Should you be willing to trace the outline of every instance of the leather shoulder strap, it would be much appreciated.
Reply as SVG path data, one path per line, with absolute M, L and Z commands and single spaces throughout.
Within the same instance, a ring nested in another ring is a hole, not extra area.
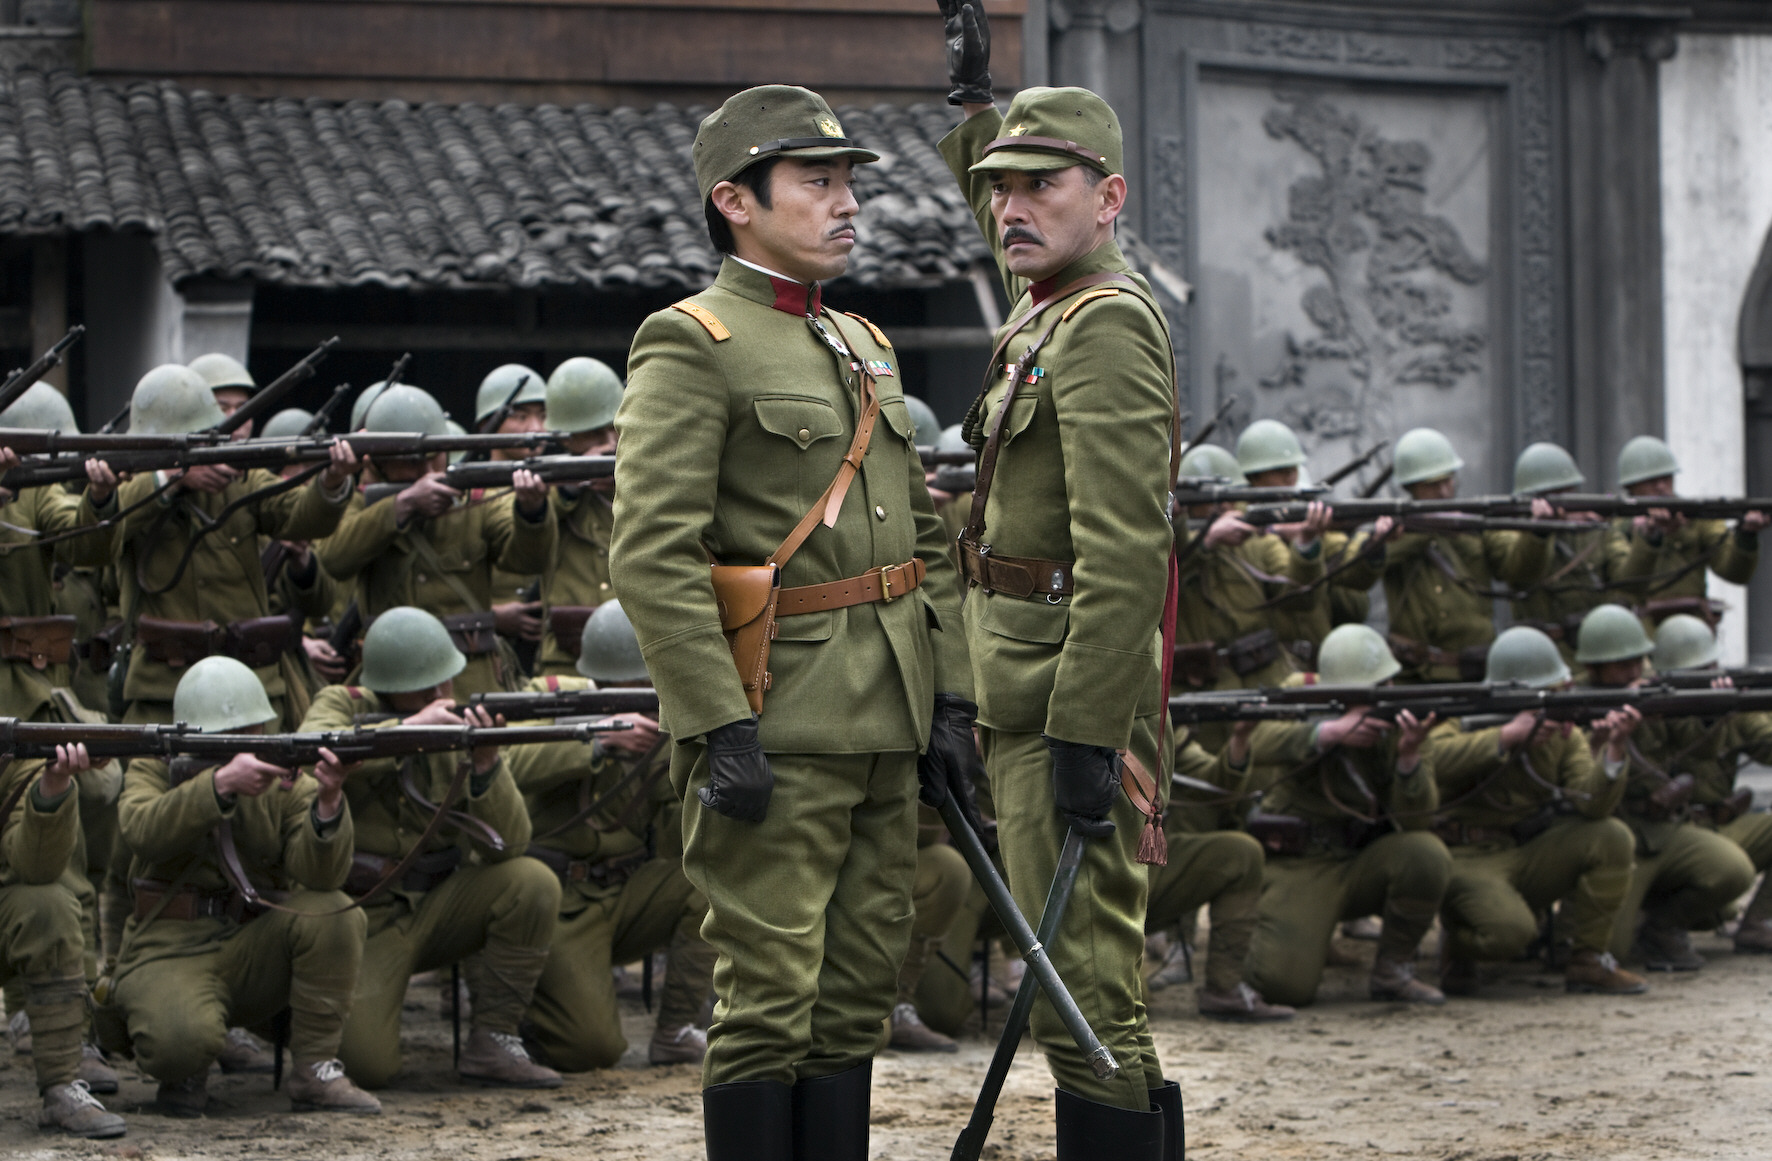
M 715 343 L 726 341 L 732 334 L 725 326 L 711 311 L 690 299 L 686 299 L 673 304 L 671 308 L 688 315 L 701 325 L 710 335 Z

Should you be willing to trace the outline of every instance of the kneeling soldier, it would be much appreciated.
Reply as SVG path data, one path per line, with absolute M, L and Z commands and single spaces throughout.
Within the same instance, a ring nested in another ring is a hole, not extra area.
M 552 949 L 528 1012 L 528 1037 L 542 1059 L 562 1071 L 574 1072 L 614 1065 L 626 1050 L 610 967 L 669 949 L 658 1018 L 647 1055 L 652 1064 L 700 1063 L 706 1052 L 706 1035 L 695 1023 L 711 990 L 715 951 L 698 934 L 708 906 L 682 870 L 681 804 L 668 778 L 671 738 L 646 716 L 623 714 L 631 729 L 604 734 L 588 753 L 577 743 L 521 747 L 510 759 L 514 778 L 525 795 L 535 834 L 527 854 L 549 866 L 560 879 L 562 899 L 552 938 Z M 600 604 L 582 629 L 577 667 L 583 678 L 538 677 L 531 689 L 583 688 L 590 677 L 603 687 L 647 685 L 647 672 L 634 632 L 618 600 Z
M 521 856 L 531 837 L 530 821 L 519 792 L 496 747 L 483 747 L 466 756 L 443 754 L 366 762 L 349 780 L 346 791 L 356 823 L 356 845 L 347 892 L 366 895 L 411 851 L 446 798 L 460 761 L 472 762 L 467 793 L 402 877 L 367 903 L 368 939 L 340 1053 L 349 1074 L 370 1088 L 384 1086 L 400 1068 L 399 1026 L 407 982 L 413 973 L 445 967 L 479 951 L 482 968 L 471 1032 L 457 1065 L 462 1079 L 513 1087 L 558 1087 L 560 1077 L 530 1060 L 519 1038 L 519 1025 L 543 969 L 561 894 L 557 877 L 545 865 Z M 399 714 L 387 724 L 494 726 L 496 719 L 476 707 L 454 713 L 453 679 L 467 664 L 440 621 L 420 609 L 401 607 L 382 612 L 363 639 L 361 686 L 329 686 L 316 696 L 304 730 L 350 729 L 362 715 Z M 469 848 L 479 861 L 463 862 Z
M 1245 974 L 1258 993 L 1283 1004 L 1307 1004 L 1314 1000 L 1337 921 L 1379 913 L 1385 922 L 1368 988 L 1373 999 L 1440 1004 L 1444 994 L 1414 977 L 1415 951 L 1435 920 L 1451 865 L 1445 846 L 1427 830 L 1438 802 L 1432 753 L 1423 746 L 1435 720 L 1402 712 L 1394 726 L 1359 709 L 1319 724 L 1262 723 L 1250 741 L 1257 764 L 1286 766 L 1288 773 L 1267 791 L 1262 813 L 1250 818 L 1250 830 L 1268 850 L 1266 880 Z M 1382 684 L 1403 669 L 1376 631 L 1364 625 L 1344 625 L 1330 632 L 1321 649 L 1319 677 L 1327 684 Z
M 218 766 L 198 770 L 156 758 L 137 758 L 128 768 L 119 807 L 122 832 L 134 855 L 131 881 L 135 913 L 126 926 L 109 1000 L 124 1016 L 141 1070 L 159 1081 L 159 1106 L 174 1116 L 198 1116 L 206 1105 L 207 1074 L 234 1025 L 265 1025 L 287 1006 L 294 1070 L 288 1089 L 295 1110 L 380 1113 L 380 1102 L 351 1084 L 336 1056 L 362 954 L 365 920 L 339 889 L 349 869 L 354 827 L 341 790 L 348 770 L 326 751 L 312 778 L 243 753 Z M 259 733 L 278 716 L 256 674 L 239 661 L 215 656 L 192 665 L 175 688 L 174 717 L 208 733 Z M 241 872 L 272 909 L 247 904 L 233 876 Z M 239 858 L 236 866 L 225 852 L 230 841 Z
M 1590 734 L 1526 711 L 1504 726 L 1466 733 L 1449 728 L 1436 734 L 1432 748 L 1444 804 L 1434 827 L 1453 852 L 1453 871 L 1442 911 L 1442 990 L 1466 996 L 1477 991 L 1476 960 L 1511 961 L 1521 956 L 1539 930 L 1535 913 L 1562 899 L 1574 946 L 1565 977 L 1568 991 L 1632 995 L 1646 990 L 1645 980 L 1620 968 L 1608 949 L 1612 928 L 1629 886 L 1634 840 L 1627 826 L 1611 816 L 1624 791 L 1625 742 L 1641 716 L 1628 706 L 1596 724 Z M 1498 637 L 1488 656 L 1485 680 L 1546 688 L 1567 684 L 1571 675 L 1554 642 L 1537 629 L 1517 625 Z M 1603 764 L 1595 761 L 1594 749 L 1604 746 Z
M 14 763 L 0 780 L 0 800 L 8 807 L 0 837 L 0 983 L 22 982 L 33 1043 L 32 1058 L 43 1103 L 38 1125 L 87 1138 L 122 1137 L 127 1129 L 122 1118 L 105 1110 L 78 1077 L 87 1010 L 81 902 L 62 878 L 80 838 L 79 800 L 73 777 L 91 768 L 84 746 L 61 748 L 54 763 Z
M 1715 928 L 1727 918 L 1730 906 L 1754 884 L 1755 864 L 1738 844 L 1693 820 L 1690 805 L 1697 782 L 1688 768 L 1694 742 L 1703 744 L 1729 721 L 1708 722 L 1693 719 L 1651 719 L 1641 724 L 1632 735 L 1624 796 L 1618 812 L 1636 837 L 1636 861 L 1628 889 L 1613 928 L 1611 951 L 1618 958 L 1630 953 L 1652 971 L 1694 971 L 1705 964 L 1690 942 L 1690 931 Z M 1602 688 L 1623 688 L 1637 683 L 1643 676 L 1645 658 L 1655 649 L 1634 612 L 1619 605 L 1600 605 L 1587 614 L 1579 629 L 1577 660 L 1588 666 L 1592 685 Z

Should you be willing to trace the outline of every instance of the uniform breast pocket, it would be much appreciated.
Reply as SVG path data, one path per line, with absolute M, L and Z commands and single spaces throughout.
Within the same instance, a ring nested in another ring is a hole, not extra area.
M 883 425 L 900 438 L 903 443 L 915 446 L 915 425 L 901 395 L 882 399 L 880 413 Z
M 818 441 L 838 437 L 844 429 L 833 406 L 825 400 L 808 396 L 773 394 L 757 397 L 753 402 L 758 423 L 765 431 L 793 442 L 802 452 Z
M 1012 403 L 1010 413 L 1005 421 L 1003 439 L 1004 444 L 1012 443 L 1026 431 L 1032 423 L 1038 410 L 1039 398 L 1021 393 Z

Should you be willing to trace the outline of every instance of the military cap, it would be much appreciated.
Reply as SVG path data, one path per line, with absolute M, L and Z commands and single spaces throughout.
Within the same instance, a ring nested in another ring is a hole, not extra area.
M 700 196 L 705 204 L 714 186 L 732 179 L 750 166 L 780 155 L 810 161 L 849 156 L 859 163 L 879 161 L 879 155 L 849 139 L 828 103 L 816 93 L 798 86 L 770 85 L 751 88 L 734 95 L 701 122 L 692 150 Z
M 1122 131 L 1116 114 L 1103 98 L 1085 88 L 1032 87 L 1018 92 L 1004 117 L 1004 136 L 987 143 L 982 159 L 969 169 L 974 173 L 1002 170 L 1047 171 L 1084 163 L 1105 174 L 1123 173 Z

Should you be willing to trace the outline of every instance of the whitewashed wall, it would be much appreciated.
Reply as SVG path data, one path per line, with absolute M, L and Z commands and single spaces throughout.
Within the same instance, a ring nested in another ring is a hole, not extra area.
M 1683 467 L 1679 488 L 1687 494 L 1740 494 L 1745 484 L 1742 375 L 1737 358 L 1737 325 L 1743 295 L 1772 220 L 1772 36 L 1683 35 L 1674 58 L 1662 65 L 1660 93 L 1666 354 L 1666 418 L 1668 439 Z M 1746 591 L 1711 578 L 1711 592 L 1732 606 L 1723 624 L 1724 659 L 1739 664 L 1747 657 Z

